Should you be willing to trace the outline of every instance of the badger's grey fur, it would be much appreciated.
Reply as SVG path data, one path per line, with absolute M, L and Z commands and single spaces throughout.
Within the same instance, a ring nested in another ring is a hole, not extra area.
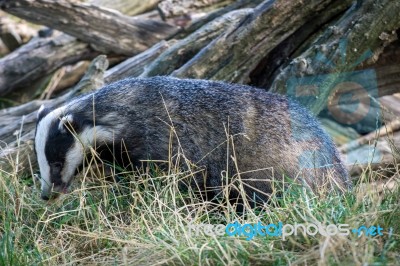
M 69 186 L 77 167 L 82 164 L 88 146 L 96 147 L 102 157 L 111 154 L 107 151 L 113 150 L 116 160 L 121 160 L 119 155 L 124 153 L 120 147 L 126 147 L 130 161 L 135 166 L 139 165 L 141 160 L 168 160 L 170 149 L 172 127 L 176 137 L 173 141 L 173 147 L 177 147 L 178 142 L 186 158 L 198 166 L 204 166 L 206 170 L 206 178 L 198 176 L 196 180 L 199 190 L 214 188 L 216 194 L 227 181 L 223 178 L 227 170 L 230 177 L 241 179 L 245 193 L 249 198 L 264 201 L 268 198 L 267 193 L 271 192 L 270 179 L 282 179 L 282 175 L 301 180 L 306 185 L 312 187 L 328 184 L 330 188 L 349 186 L 348 174 L 343 165 L 334 144 L 315 119 L 302 107 L 285 97 L 247 86 L 202 80 L 184 80 L 166 77 L 156 77 L 144 79 L 126 79 L 107 86 L 95 92 L 75 99 L 63 106 L 54 110 L 43 108 L 39 111 L 35 141 L 35 146 L 41 174 L 42 199 L 48 199 L 53 191 L 61 191 Z M 232 189 L 230 196 L 235 197 L 239 194 L 238 190 Z

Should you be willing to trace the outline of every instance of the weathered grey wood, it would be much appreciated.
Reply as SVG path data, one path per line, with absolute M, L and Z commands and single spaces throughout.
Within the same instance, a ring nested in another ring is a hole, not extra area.
M 397 131 L 400 131 L 400 119 L 396 119 L 385 125 L 375 132 L 372 132 L 346 144 L 341 146 L 338 150 L 343 153 L 347 153 L 358 148 L 364 144 L 373 143 L 375 139 L 386 137 L 384 136 L 390 135 Z
M 252 14 L 248 15 L 237 27 L 230 30 L 206 47 L 191 60 L 179 69 L 172 73 L 175 76 L 224 80 L 242 83 L 247 83 L 250 74 L 262 59 L 280 43 L 290 36 L 307 22 L 313 20 L 319 12 L 326 11 L 325 9 L 335 3 L 345 9 L 351 2 L 350 0 L 342 1 L 331 1 L 315 0 L 311 1 L 291 0 L 279 0 L 275 1 L 267 0 L 255 8 Z M 332 17 L 337 14 L 331 14 Z
M 26 45 L 19 50 L 5 58 L 0 59 L 0 96 L 31 83 L 41 77 L 48 75 L 60 67 L 68 64 L 72 64 L 81 60 L 92 60 L 97 54 L 84 44 L 66 35 L 62 35 L 53 39 L 41 39 L 35 44 L 30 43 Z M 206 42 L 196 43 L 193 38 L 192 47 L 188 46 L 184 49 L 188 50 L 187 56 L 194 53 L 201 48 L 201 44 Z M 222 9 L 226 11 L 238 7 L 249 5 L 251 1 L 239 1 L 238 4 Z M 222 28 L 214 30 L 210 28 L 207 30 L 211 32 L 220 32 Z M 184 63 L 189 59 L 182 56 L 177 58 L 182 58 Z M 180 33 L 181 38 L 190 31 Z M 196 28 L 202 24 L 196 23 Z M 217 23 L 210 23 L 216 27 Z M 89 32 L 85 29 L 84 33 Z M 192 31 L 195 27 L 191 27 Z M 121 71 L 122 77 L 124 75 Z M 215 17 L 215 13 L 212 17 Z
M 4 56 L 10 52 L 6 45 L 3 43 L 1 39 L 0 40 L 0 57 L 3 57 Z
M 206 1 L 200 0 L 161 0 L 158 5 L 158 9 L 161 14 L 163 18 L 175 17 L 178 16 L 187 15 L 191 13 L 200 12 L 208 10 L 211 8 L 214 9 L 225 6 L 232 3 L 234 0 L 210 0 Z
M 132 77 L 136 77 L 142 74 L 146 66 L 156 59 L 161 53 L 173 45 L 174 41 L 162 41 L 151 48 L 135 56 L 128 59 L 108 70 L 105 74 L 104 78 L 106 83 L 110 83 L 124 78 Z
M 33 36 L 37 35 L 37 30 L 29 26 L 25 23 L 20 23 L 16 21 L 11 19 L 9 15 L 1 11 L 0 12 L 0 38 L 4 44 L 5 44 L 9 51 L 13 51 L 19 47 L 23 44 L 29 41 Z
M 117 54 L 132 55 L 142 52 L 161 40 L 165 39 L 177 32 L 178 28 L 163 22 L 148 20 L 138 20 L 134 18 L 126 16 L 114 10 L 99 7 L 94 5 L 72 2 L 64 0 L 37 0 L 33 1 L 25 0 L 0 0 L 0 7 L 5 11 L 34 23 L 42 24 L 69 34 L 83 41 L 91 44 L 93 48 L 104 53 L 108 53 L 112 52 Z
M 380 97 L 383 96 L 393 94 L 399 92 L 400 92 L 400 64 L 395 64 L 397 65 L 390 65 L 373 68 L 376 71 L 377 85 L 379 89 L 378 92 Z M 392 55 L 395 56 L 395 54 Z
M 262 2 L 264 1 L 262 0 L 239 0 L 223 8 L 222 8 L 212 11 L 204 16 L 198 19 L 193 20 L 191 24 L 186 27 L 185 27 L 180 31 L 177 34 L 177 35 L 173 37 L 176 38 L 180 39 L 185 37 L 202 27 L 206 24 L 232 11 L 240 9 L 249 8 L 253 8 Z
M 382 169 L 390 169 L 387 168 L 396 164 L 396 156 L 398 147 L 400 147 L 400 119 L 397 117 L 396 119 L 389 122 L 378 129 L 358 138 L 352 140 L 340 146 L 339 151 L 349 170 L 352 175 L 359 175 L 367 169 L 373 170 Z
M 397 119 L 400 118 L 400 93 L 397 93 L 393 95 L 387 95 L 383 97 L 379 98 L 379 102 L 381 105 L 381 112 L 382 120 L 389 122 Z M 398 91 L 399 92 L 400 88 Z
M 77 94 L 80 93 L 96 89 L 102 87 L 104 83 L 103 79 L 104 73 L 108 66 L 108 62 L 105 56 L 102 55 L 93 60 L 86 73 L 84 76 L 76 86 L 65 94 L 52 100 L 37 100 L 18 106 L 6 109 L 0 111 L 0 140 L 5 141 L 9 134 L 20 127 L 20 123 L 8 123 L 7 121 L 19 121 L 23 116 L 27 115 L 28 119 L 26 117 L 24 122 L 32 122 L 33 117 L 30 116 L 32 112 L 36 115 L 37 110 L 43 103 L 47 106 L 58 106 Z
M 163 51 L 169 47 L 171 42 L 161 41 L 160 43 L 142 53 L 123 62 L 105 72 L 108 66 L 105 56 L 100 56 L 91 63 L 86 74 L 81 80 L 79 84 L 65 94 L 52 100 L 35 100 L 22 105 L 6 109 L 0 110 L 0 141 L 4 142 L 0 146 L 0 147 L 7 143 L 13 143 L 15 136 L 11 135 L 20 128 L 22 119 L 24 122 L 24 132 L 32 131 L 36 116 L 36 112 L 42 104 L 49 106 L 59 106 L 69 99 L 81 92 L 99 88 L 103 86 L 103 76 L 105 84 L 113 81 L 128 77 L 137 76 L 143 72 L 144 67 Z
M 197 53 L 211 42 L 215 38 L 230 27 L 234 27 L 247 15 L 251 13 L 251 9 L 240 9 L 229 13 L 208 23 L 201 28 L 175 44 L 165 51 L 154 61 L 150 65 L 146 67 L 144 73 L 140 76 L 144 77 L 160 75 L 169 75 L 188 61 Z
M 291 62 L 291 60 L 307 47 L 312 45 L 312 42 L 315 41 L 315 37 L 322 33 L 331 23 L 332 19 L 345 12 L 346 8 L 349 6 L 350 2 L 342 2 L 340 6 L 335 3 L 331 3 L 324 12 L 320 12 L 314 18 L 303 25 L 289 37 L 280 43 L 263 58 L 249 76 L 249 82 L 255 86 L 269 89 L 275 78 L 280 73 L 281 69 Z
M 70 36 L 64 34 L 53 38 L 38 38 L 21 47 L 13 52 L 0 59 L 0 96 L 4 95 L 18 87 L 30 85 L 33 81 L 50 73 L 62 66 L 75 63 L 82 60 L 95 58 L 96 54 L 87 44 L 81 42 Z
M 396 151 L 400 145 L 400 130 L 392 134 L 378 138 L 374 138 L 368 143 L 354 147 L 354 149 L 342 153 L 342 157 L 349 171 L 352 176 L 359 176 L 363 171 L 368 170 L 378 170 L 378 169 L 386 171 L 393 167 L 393 173 L 386 173 L 381 173 L 390 176 L 396 171 L 398 162 L 396 157 Z
M 5 19 L 7 18 L 0 18 L 0 38 L 5 45 L 8 49 L 10 51 L 12 51 L 16 49 L 22 44 L 22 40 L 18 34 L 13 27 L 15 25 L 10 25 L 8 20 Z
M 37 161 L 34 159 L 33 144 L 34 132 L 38 107 L 43 104 L 49 107 L 56 107 L 79 93 L 90 91 L 102 87 L 104 83 L 104 73 L 108 66 L 108 62 L 105 56 L 101 55 L 93 60 L 84 76 L 76 86 L 66 94 L 53 100 L 39 101 L 34 101 L 18 107 L 2 110 L 0 114 L 0 168 L 6 170 L 12 165 L 22 171 L 29 169 L 29 160 L 33 165 Z M 13 161 L 13 164 L 9 164 L 9 161 Z
M 332 73 L 338 74 L 353 71 L 360 62 L 358 62 L 368 50 L 374 53 L 372 60 L 377 60 L 382 51 L 382 49 L 394 40 L 395 30 L 400 29 L 400 5 L 398 1 L 384 0 L 380 1 L 372 0 L 361 1 L 350 10 L 333 26 L 328 28 L 316 43 L 288 64 L 275 79 L 271 87 L 271 91 L 285 94 L 287 91 L 287 81 L 292 77 L 315 76 Z M 318 100 L 312 99 L 304 103 L 314 114 L 318 114 L 325 107 L 333 88 L 330 84 L 334 84 L 337 80 L 333 74 L 331 79 L 326 81 L 323 87 L 319 87 Z M 320 60 L 322 55 L 328 60 Z M 342 46 L 343 42 L 348 46 Z
M 352 127 L 362 134 L 366 134 L 372 131 L 377 130 L 380 124 L 397 118 L 400 113 L 395 113 L 391 112 L 393 106 L 388 106 L 383 102 L 383 98 L 388 99 L 394 99 L 387 104 L 395 106 L 400 106 L 400 101 L 395 101 L 395 97 L 389 95 L 400 92 L 400 67 L 396 65 L 392 66 L 380 66 L 359 71 L 352 73 L 359 78 L 348 77 L 351 82 L 344 80 L 335 85 L 335 90 L 330 97 L 328 101 L 327 106 L 320 115 L 333 119 L 345 125 Z M 363 71 L 368 74 L 361 75 L 356 73 L 363 73 Z M 289 93 L 293 96 L 293 92 Z
M 147 1 L 139 0 L 91 0 L 88 2 L 94 5 L 95 5 L 117 10 L 122 13 L 126 15 L 132 16 L 140 14 L 150 10 L 156 7 L 159 2 L 159 0 L 145 0 Z
M 90 63 L 90 61 L 86 60 L 84 60 L 72 65 L 70 65 L 60 68 L 58 71 L 63 69 L 63 74 L 61 79 L 54 89 L 54 93 L 59 93 L 67 89 L 72 87 L 79 82 L 79 81 L 83 76 L 87 70 Z

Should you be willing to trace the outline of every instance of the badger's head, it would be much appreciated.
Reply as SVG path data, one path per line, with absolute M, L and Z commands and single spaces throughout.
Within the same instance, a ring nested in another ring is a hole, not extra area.
M 62 192 L 66 191 L 70 184 L 77 168 L 82 164 L 84 156 L 84 145 L 89 143 L 83 143 L 78 137 L 82 135 L 82 131 L 89 127 L 84 127 L 84 121 L 72 113 L 65 113 L 65 108 L 61 107 L 52 111 L 43 106 L 39 109 L 38 113 L 35 137 L 35 149 L 40 170 L 41 194 L 41 199 L 48 200 L 53 192 Z

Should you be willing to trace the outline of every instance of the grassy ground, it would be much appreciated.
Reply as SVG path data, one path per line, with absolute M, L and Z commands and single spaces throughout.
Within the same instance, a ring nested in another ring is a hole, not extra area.
M 176 182 L 187 174 L 170 169 L 166 172 L 155 169 L 124 175 L 119 183 L 107 181 L 89 169 L 77 179 L 74 191 L 47 203 L 40 199 L 38 186 L 30 176 L 18 176 L 14 173 L 0 171 L 0 265 L 46 265 L 71 264 L 140 265 L 168 264 L 175 265 L 299 265 L 396 265 L 400 260 L 400 193 L 399 186 L 379 192 L 357 184 L 353 190 L 343 195 L 331 194 L 318 198 L 293 185 L 280 196 L 274 195 L 270 204 L 255 210 L 248 209 L 242 214 L 235 213 L 228 204 L 220 205 L 202 202 L 191 192 L 181 192 Z M 189 231 L 189 224 L 227 224 L 235 221 L 242 224 L 261 222 L 265 224 L 276 223 L 291 224 L 300 223 L 349 224 L 350 229 L 362 226 L 381 226 L 383 235 L 369 236 L 356 234 L 327 236 L 319 235 L 309 236 L 302 234 L 290 236 L 284 241 L 280 236 L 256 236 L 249 242 L 246 236 L 210 236 L 203 230 Z M 381 178 L 378 172 L 365 172 L 357 183 L 366 183 Z M 392 180 L 392 185 L 399 181 Z

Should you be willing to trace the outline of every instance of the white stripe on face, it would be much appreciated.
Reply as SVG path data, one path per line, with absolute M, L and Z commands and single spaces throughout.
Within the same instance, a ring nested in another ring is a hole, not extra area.
M 71 180 L 75 173 L 75 170 L 80 166 L 83 161 L 86 148 L 94 144 L 94 139 L 96 139 L 100 142 L 112 140 L 113 134 L 99 126 L 94 127 L 86 127 L 78 136 L 73 146 L 67 151 L 66 155 L 63 169 L 61 173 L 62 180 L 65 184 L 69 184 Z M 69 119 L 73 119 L 71 116 Z
M 83 161 L 84 152 L 84 148 L 82 144 L 78 142 L 75 142 L 73 146 L 67 151 L 65 159 L 65 163 L 63 168 L 61 172 L 61 178 L 63 183 L 68 184 L 69 184 L 75 173 L 75 171 L 80 165 Z
M 62 107 L 51 112 L 41 119 L 37 126 L 37 130 L 35 138 L 35 147 L 40 171 L 41 179 L 40 178 L 42 194 L 49 196 L 51 191 L 52 185 L 50 178 L 50 168 L 49 163 L 46 157 L 45 150 L 46 143 L 48 138 L 49 132 L 50 127 L 53 122 L 58 120 L 60 115 L 64 112 L 64 108 Z

